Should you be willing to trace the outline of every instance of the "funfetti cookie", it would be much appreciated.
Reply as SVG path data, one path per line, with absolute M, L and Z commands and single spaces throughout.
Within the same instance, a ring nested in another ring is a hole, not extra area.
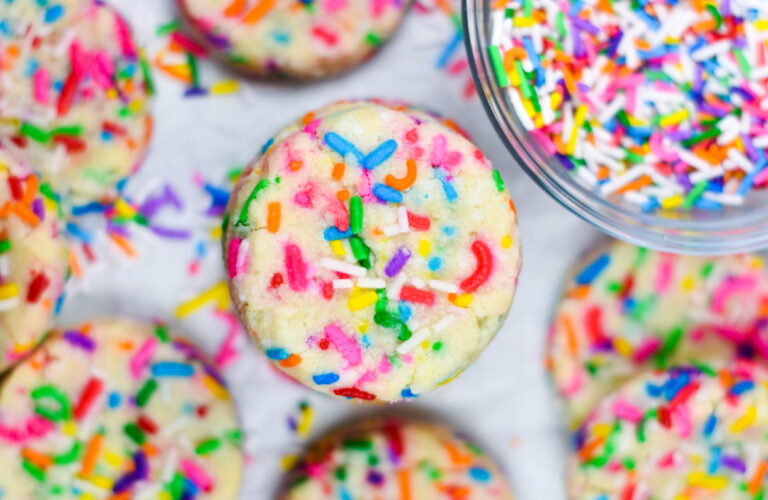
M 325 500 L 348 499 L 362 500 L 391 499 L 437 500 L 443 499 L 482 500 L 512 500 L 513 496 L 504 478 L 493 461 L 478 447 L 450 430 L 433 423 L 389 419 L 369 421 L 348 427 L 326 436 L 313 445 L 291 473 L 284 492 L 278 496 L 279 500 Z
M 765 430 L 768 425 L 768 375 L 763 364 L 742 361 L 732 364 L 715 361 L 642 374 L 602 400 L 573 435 L 572 444 L 573 450 L 568 471 L 569 500 L 754 500 L 765 496 L 768 447 Z
M 57 204 L 50 192 L 46 195 L 36 174 L 20 166 L 0 149 L 0 374 L 28 354 L 46 334 L 59 307 L 68 271 L 68 258 L 67 247 L 59 231 L 60 222 Z
M 364 102 L 315 118 L 291 134 L 267 145 L 263 155 L 245 170 L 232 195 L 225 220 L 224 248 L 232 295 L 240 317 L 263 351 L 278 367 L 307 386 L 335 396 L 365 400 L 395 401 L 415 397 L 456 376 L 482 352 L 501 326 L 514 296 L 521 259 L 515 209 L 499 174 L 474 144 L 436 120 L 424 121 L 408 113 L 377 104 Z
M 410 0 L 176 0 L 188 22 L 214 52 L 236 68 L 255 75 L 306 79 L 327 77 L 344 71 L 370 58 L 396 30 L 407 10 Z
M 31 357 L 13 370 L 0 388 L 0 497 L 17 500 L 48 499 L 72 500 L 93 499 L 155 499 L 236 500 L 242 473 L 241 435 L 232 402 L 220 376 L 192 344 L 171 335 L 165 327 L 129 320 L 101 319 L 77 327 L 55 331 Z
M 147 66 L 126 22 L 118 13 L 104 3 L 90 0 L 68 0 L 52 2 L 17 0 L 4 3 L 0 13 L 0 53 L 4 54 L 0 75 L 0 144 L 16 153 L 28 167 L 40 172 L 44 180 L 64 196 L 68 204 L 83 204 L 115 195 L 119 184 L 138 167 L 144 156 L 152 130 L 149 102 L 152 86 Z
M 740 255 L 710 258 L 667 254 L 644 249 L 623 242 L 608 240 L 579 260 L 564 284 L 563 294 L 555 309 L 548 344 L 548 364 L 556 389 L 563 399 L 570 424 L 576 426 L 600 398 L 616 389 L 622 382 L 649 368 L 660 368 L 714 354 L 724 358 L 745 357 L 768 357 L 768 278 L 763 260 L 755 255 Z

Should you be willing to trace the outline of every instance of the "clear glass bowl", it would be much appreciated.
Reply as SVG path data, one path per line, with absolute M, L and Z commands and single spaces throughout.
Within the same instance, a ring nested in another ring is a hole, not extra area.
M 516 117 L 496 79 L 488 51 L 491 29 L 490 0 L 463 0 L 465 42 L 475 82 L 482 102 L 497 132 L 517 163 L 550 195 L 574 213 L 610 235 L 639 245 L 663 251 L 694 254 L 724 254 L 760 250 L 768 247 L 768 190 L 751 192 L 743 206 L 725 208 L 720 211 L 693 210 L 689 212 L 673 211 L 651 214 L 642 212 L 639 207 L 606 199 L 571 177 L 559 161 L 544 151 L 537 141 L 531 137 Z

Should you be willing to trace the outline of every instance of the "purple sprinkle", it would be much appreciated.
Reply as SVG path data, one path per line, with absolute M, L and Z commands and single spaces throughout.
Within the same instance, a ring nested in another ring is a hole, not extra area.
M 184 96 L 187 97 L 194 97 L 203 96 L 207 95 L 207 90 L 203 88 L 199 87 L 191 87 L 184 92 Z
M 369 470 L 367 477 L 367 482 L 373 485 L 378 486 L 382 485 L 384 483 L 384 479 L 383 475 L 379 472 L 375 470 Z
M 45 219 L 45 205 L 42 198 L 36 198 L 32 203 L 32 211 L 36 215 L 38 219 L 42 220 Z
M 112 222 L 107 222 L 106 225 L 107 232 L 111 234 L 118 234 L 124 237 L 131 237 L 127 227 L 116 224 Z
M 593 24 L 585 20 L 578 17 L 572 17 L 571 19 L 573 27 L 581 31 L 585 31 L 595 36 L 601 34 L 601 30 Z
M 721 118 L 729 114 L 729 112 L 717 107 L 704 103 L 699 106 L 699 109 L 703 112 Z
M 746 473 L 747 468 L 745 463 L 739 457 L 730 455 L 723 455 L 720 461 L 722 466 L 738 472 L 742 474 Z
M 63 335 L 64 339 L 71 344 L 75 346 L 83 349 L 90 352 L 93 352 L 96 346 L 95 341 L 89 337 L 79 332 L 75 331 L 66 331 Z
M 165 228 L 157 226 L 151 226 L 150 228 L 152 232 L 159 236 L 167 238 L 176 239 L 187 239 L 191 237 L 190 232 L 186 230 L 178 229 Z
M 746 134 L 741 134 L 740 137 L 745 150 L 750 158 L 753 162 L 757 162 L 760 158 L 758 153 L 752 142 L 750 136 Z
M 389 262 L 385 268 L 385 273 L 387 277 L 393 277 L 400 272 L 411 256 L 411 251 L 407 248 L 403 246 L 398 249 L 398 250 Z

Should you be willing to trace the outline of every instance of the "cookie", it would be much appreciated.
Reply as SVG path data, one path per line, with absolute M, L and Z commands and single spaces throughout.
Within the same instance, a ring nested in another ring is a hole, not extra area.
M 0 13 L 0 53 L 4 54 L 0 84 L 0 144 L 15 153 L 27 167 L 38 170 L 46 182 L 73 204 L 84 204 L 116 195 L 119 184 L 138 167 L 144 156 L 152 130 L 149 102 L 152 86 L 147 67 L 125 20 L 115 11 L 101 2 L 86 0 L 66 0 L 54 2 L 15 1 L 5 5 Z
M 395 32 L 407 10 L 409 0 L 304 0 L 297 2 L 290 0 L 176 0 L 188 22 L 214 52 L 238 69 L 258 76 L 278 76 L 297 79 L 323 78 L 342 72 L 358 65 L 372 56 L 383 43 Z
M 241 436 L 232 402 L 219 375 L 191 343 L 171 336 L 166 327 L 127 320 L 101 319 L 75 328 L 55 331 L 28 360 L 16 367 L 4 382 L 0 392 L 0 494 L 3 498 L 24 500 L 42 498 L 67 500 L 89 498 L 236 500 L 242 473 L 243 458 L 240 449 Z
M 768 374 L 762 365 L 740 360 L 733 364 L 712 363 L 672 368 L 667 371 L 642 374 L 602 400 L 573 436 L 573 451 L 568 472 L 569 500 L 681 500 L 752 500 L 765 495 L 768 446 L 765 431 L 768 420 Z
M 763 260 L 755 255 L 712 257 L 681 256 L 651 251 L 618 241 L 609 241 L 600 245 L 578 262 L 565 284 L 563 294 L 556 307 L 550 331 L 548 347 L 548 364 L 557 391 L 562 396 L 570 424 L 576 425 L 601 397 L 614 390 L 624 381 L 649 368 L 660 368 L 715 353 L 730 356 L 767 356 L 768 283 Z
M 42 194 L 39 178 L 33 173 L 21 168 L 0 150 L 0 373 L 5 372 L 10 366 L 24 357 L 37 345 L 50 328 L 54 314 L 58 311 L 68 271 L 68 256 L 67 247 L 59 230 L 60 223 L 57 204 L 52 197 Z
M 520 251 L 515 209 L 499 175 L 476 146 L 438 121 L 423 121 L 410 114 L 381 105 L 365 102 L 314 118 L 297 131 L 269 144 L 263 155 L 245 170 L 231 197 L 225 220 L 224 250 L 233 300 L 244 324 L 270 359 L 283 371 L 309 387 L 335 396 L 365 400 L 394 401 L 419 395 L 456 376 L 480 354 L 500 328 L 514 296 L 520 264 Z
M 285 491 L 279 496 L 279 500 L 329 500 L 344 499 L 367 500 L 381 499 L 424 500 L 436 499 L 495 500 L 513 500 L 505 480 L 494 463 L 481 449 L 450 430 L 432 423 L 389 419 L 369 421 L 346 428 L 323 438 L 314 444 L 292 472 Z

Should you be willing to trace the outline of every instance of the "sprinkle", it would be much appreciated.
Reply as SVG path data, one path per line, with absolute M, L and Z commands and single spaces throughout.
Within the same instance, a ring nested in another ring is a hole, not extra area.
M 194 373 L 194 369 L 192 365 L 174 362 L 159 362 L 161 363 L 156 363 L 151 366 L 151 372 L 154 377 L 191 377 Z
M 340 378 L 338 374 L 334 373 L 325 373 L 312 376 L 313 382 L 317 385 L 330 385 L 336 383 Z
M 365 277 L 367 270 L 363 267 L 359 266 L 335 259 L 327 258 L 322 258 L 319 263 L 320 267 L 348 275 L 358 277 Z

